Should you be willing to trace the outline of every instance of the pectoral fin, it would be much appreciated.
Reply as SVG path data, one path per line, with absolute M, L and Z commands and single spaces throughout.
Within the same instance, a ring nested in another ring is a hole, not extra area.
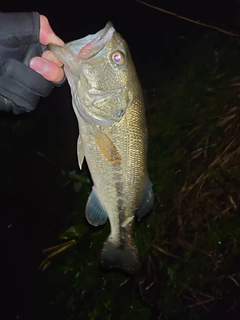
M 81 138 L 81 136 L 79 135 L 77 143 L 77 150 L 78 162 L 80 169 L 82 169 L 82 165 L 84 158 L 84 153 L 83 146 Z
M 89 223 L 94 226 L 97 226 L 102 225 L 107 221 L 108 217 L 107 213 L 103 207 L 102 206 L 99 200 L 94 187 L 88 199 L 86 207 L 86 218 Z
M 116 147 L 110 139 L 103 131 L 99 129 L 100 130 L 96 130 L 93 135 L 94 139 L 100 150 L 102 154 L 111 164 L 115 165 L 119 165 L 121 162 L 121 157 Z
M 149 179 L 147 185 L 146 183 L 145 194 L 141 204 L 136 213 L 137 218 L 139 221 L 148 213 L 149 213 L 152 208 L 154 199 L 154 197 L 152 189 L 152 185 Z

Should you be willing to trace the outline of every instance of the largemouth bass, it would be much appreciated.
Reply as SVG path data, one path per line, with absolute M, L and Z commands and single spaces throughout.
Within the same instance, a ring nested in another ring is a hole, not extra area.
M 131 274 L 135 272 L 139 264 L 137 247 L 134 242 L 132 229 L 135 216 L 140 219 L 151 210 L 153 203 L 153 196 L 152 185 L 149 179 L 147 168 L 147 131 L 142 91 L 128 47 L 125 41 L 115 30 L 111 23 L 108 23 L 105 28 L 93 35 L 89 35 L 81 39 L 70 42 L 61 47 L 50 44 L 50 49 L 64 65 L 65 73 L 71 89 L 73 107 L 79 124 L 79 136 L 77 145 L 78 161 L 81 168 L 85 156 L 90 171 L 93 183 L 93 188 L 86 205 L 86 218 L 91 225 L 96 226 L 104 224 L 109 217 L 111 232 L 103 247 L 100 264 L 104 268 L 111 268 L 118 267 Z

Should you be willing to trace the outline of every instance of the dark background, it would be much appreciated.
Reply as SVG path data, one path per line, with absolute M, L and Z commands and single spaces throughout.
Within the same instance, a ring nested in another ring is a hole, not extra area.
M 71 106 L 71 99 L 68 87 L 66 83 L 63 87 L 55 89 L 49 97 L 40 103 L 36 111 L 31 114 L 18 116 L 1 114 L 0 174 L 1 184 L 0 204 L 1 222 L 1 258 L 3 293 L 6 298 L 0 311 L 0 319 L 29 319 L 29 315 L 36 299 L 35 279 L 37 267 L 41 261 L 41 252 L 64 226 L 64 218 L 59 221 L 58 216 L 66 217 L 71 210 L 74 199 L 70 191 L 67 197 L 57 188 L 61 183 L 59 176 L 60 170 L 77 170 L 76 151 L 77 125 Z M 139 74 L 144 74 L 148 70 L 160 70 L 168 64 L 172 52 L 182 45 L 184 39 L 198 39 L 209 32 L 208 28 L 193 24 L 155 10 L 135 1 L 89 1 L 48 3 L 32 2 L 21 4 L 13 4 L 9 1 L 1 6 L 1 11 L 36 11 L 47 16 L 54 31 L 66 42 L 83 37 L 90 33 L 94 33 L 104 27 L 107 21 L 111 20 L 117 31 L 121 33 L 128 43 Z M 148 3 L 193 19 L 239 33 L 240 21 L 240 2 L 232 0 L 220 1 L 215 0 L 205 1 L 192 1 L 188 0 L 176 1 L 153 1 L 149 0 Z M 53 164 L 39 156 L 37 152 L 43 153 Z M 23 125 L 25 127 L 20 131 L 13 129 Z
M 104 27 L 106 22 L 111 20 L 116 28 L 128 42 L 135 61 L 141 65 L 150 64 L 154 59 L 156 63 L 161 63 L 165 50 L 170 50 L 179 37 L 191 37 L 195 38 L 207 32 L 206 28 L 198 26 L 169 15 L 148 7 L 134 0 L 122 1 L 90 1 L 69 2 L 62 4 L 58 3 L 50 4 L 38 2 L 31 2 L 18 5 L 10 3 L 1 5 L 1 11 L 37 11 L 47 16 L 55 32 L 66 42 L 82 37 L 90 33 L 94 33 Z M 240 15 L 240 2 L 236 0 L 222 1 L 213 0 L 207 1 L 192 1 L 188 0 L 178 1 L 173 1 L 166 0 L 158 1 L 148 0 L 147 3 L 154 5 L 192 19 L 229 29 L 238 29 L 240 25 L 239 17 Z

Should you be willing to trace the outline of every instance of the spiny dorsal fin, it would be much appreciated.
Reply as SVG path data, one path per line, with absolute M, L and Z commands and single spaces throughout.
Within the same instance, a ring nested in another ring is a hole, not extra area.
M 153 191 L 152 188 L 152 184 L 148 178 L 146 185 L 145 186 L 145 191 L 144 196 L 142 200 L 142 202 L 137 211 L 136 214 L 138 221 L 140 221 L 145 215 L 151 211 L 153 205 L 154 197 Z

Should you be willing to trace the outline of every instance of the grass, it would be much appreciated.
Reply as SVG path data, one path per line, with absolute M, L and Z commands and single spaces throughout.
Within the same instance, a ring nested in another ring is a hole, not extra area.
M 153 217 L 151 217 L 155 238 L 152 244 L 149 265 L 153 264 L 155 276 L 152 287 L 155 285 L 159 286 L 157 304 L 165 318 L 175 316 L 179 317 L 179 309 L 189 310 L 188 317 L 194 319 L 200 317 L 217 316 L 220 303 L 226 307 L 224 311 L 226 319 L 230 319 L 231 315 L 238 308 L 239 270 L 240 249 L 239 244 L 239 178 L 239 157 L 240 153 L 239 142 L 239 113 L 240 109 L 239 100 L 240 87 L 239 66 L 237 59 L 238 42 L 228 38 L 207 38 L 179 55 L 178 59 L 182 61 L 166 74 L 159 75 L 159 81 L 154 79 L 155 85 L 150 92 L 146 89 L 148 102 L 147 109 L 150 141 L 149 164 L 151 176 L 156 194 L 156 200 Z M 165 83 L 159 87 L 157 83 Z M 168 294 L 166 288 L 171 288 Z M 171 75 L 175 68 L 175 75 Z M 155 103 L 156 97 L 160 101 Z M 150 276 L 154 278 L 152 271 Z

